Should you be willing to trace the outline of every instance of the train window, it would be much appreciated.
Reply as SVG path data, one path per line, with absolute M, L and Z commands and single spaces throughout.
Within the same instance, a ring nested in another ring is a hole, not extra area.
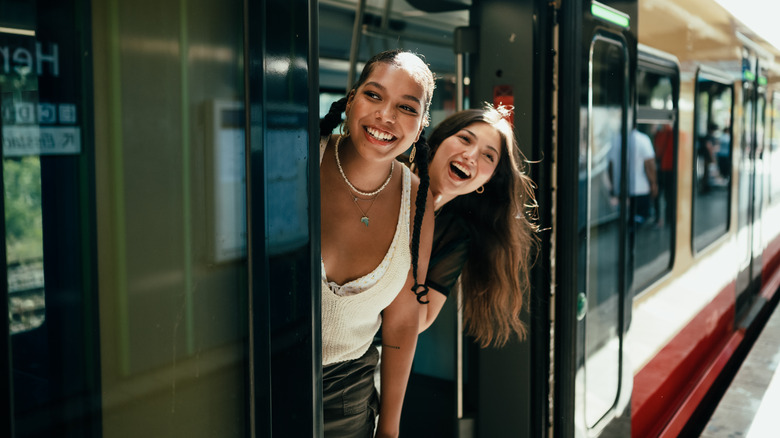
M 768 138 L 769 168 L 767 171 L 770 176 L 770 182 L 769 197 L 772 204 L 780 202 L 780 93 L 774 93 L 772 99 L 769 112 L 770 122 Z
M 697 76 L 696 87 L 696 99 L 694 113 L 694 137 L 693 208 L 692 241 L 694 252 L 699 252 L 725 234 L 729 226 L 729 193 L 731 177 L 732 140 L 730 133 L 732 119 L 733 87 L 729 81 L 700 70 Z
M 635 294 L 640 292 L 671 269 L 673 261 L 674 239 L 676 216 L 677 182 L 675 177 L 677 166 L 677 98 L 679 91 L 679 72 L 676 62 L 641 55 L 637 71 L 637 128 L 652 144 L 652 158 L 648 155 L 642 163 L 635 163 L 633 169 L 647 178 L 649 183 L 643 193 L 649 193 L 649 202 L 643 208 L 633 211 L 633 239 L 631 246 L 633 258 L 633 270 L 632 289 Z M 635 146 L 631 151 L 637 151 Z
M 638 107 L 645 107 L 654 109 L 669 110 L 675 110 L 677 101 L 673 98 L 676 94 L 676 79 L 667 73 L 661 73 L 644 69 L 640 66 L 637 71 L 637 78 L 636 82 L 637 90 L 637 103 Z

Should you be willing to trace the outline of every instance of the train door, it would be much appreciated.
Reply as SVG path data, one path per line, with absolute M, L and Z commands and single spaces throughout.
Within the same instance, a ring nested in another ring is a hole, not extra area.
M 46 436 L 93 437 L 100 434 L 101 395 L 95 284 L 96 257 L 93 236 L 96 223 L 92 211 L 94 200 L 89 190 L 91 178 L 91 94 L 84 80 L 89 64 L 78 54 L 89 41 L 76 24 L 84 15 L 69 2 L 1 2 L 0 13 L 0 109 L 2 115 L 2 165 L 5 231 L 0 239 L 6 254 L 2 267 L 7 280 L 3 282 L 0 300 L 9 305 L 8 318 L 2 324 L 8 333 L 9 347 L 1 351 L 3 377 L 11 390 L 3 406 L 3 436 L 26 437 Z
M 736 310 L 738 315 L 748 309 L 760 285 L 761 262 L 760 217 L 761 200 L 763 192 L 763 180 L 760 174 L 762 167 L 762 154 L 760 150 L 763 146 L 764 118 L 766 99 L 763 85 L 759 85 L 759 72 L 758 57 L 746 47 L 743 51 L 742 70 L 742 125 L 740 154 L 738 159 L 737 208 L 737 241 L 738 265 Z
M 754 181 L 752 225 L 753 227 L 751 247 L 752 258 L 751 265 L 751 284 L 755 285 L 755 293 L 759 292 L 762 281 L 761 277 L 763 262 L 763 220 L 767 187 L 766 182 L 766 174 L 767 168 L 765 158 L 768 154 L 767 135 L 769 131 L 767 123 L 768 106 L 766 69 L 763 65 L 763 60 L 759 60 L 756 74 L 756 120 L 755 124 Z
M 3 437 L 171 437 L 317 436 L 321 433 L 318 212 L 317 139 L 307 134 L 316 130 L 316 63 L 316 4 L 306 1 L 100 1 L 0 0 L 0 89 L 4 230 L 0 244 L 5 251 L 1 300 L 9 305 L 0 351 L 0 389 L 5 397 L 0 419 Z
M 768 187 L 767 189 L 770 206 L 777 204 L 780 197 L 780 92 L 774 91 L 772 95 L 771 103 L 769 113 L 769 121 L 768 128 L 770 132 L 768 138 L 767 151 L 769 155 L 769 159 L 767 173 Z
M 551 82 L 550 75 L 543 75 L 535 70 L 544 63 L 534 61 L 544 55 L 534 53 L 538 28 L 534 23 L 538 16 L 548 33 L 551 6 L 544 2 L 467 1 L 409 0 L 401 1 L 362 2 L 358 1 L 320 3 L 321 105 L 324 112 L 334 100 L 341 97 L 359 69 L 357 65 L 378 51 L 399 47 L 423 54 L 438 78 L 431 108 L 432 128 L 458 109 L 483 107 L 484 102 L 514 106 L 515 131 L 525 156 L 534 161 L 540 158 L 533 145 L 547 143 L 533 135 L 535 123 L 549 129 L 549 124 L 533 109 L 536 102 Z M 549 342 L 548 308 L 549 282 L 542 279 L 538 302 L 535 295 L 529 300 L 541 316 L 532 319 L 527 312 L 521 315 L 530 335 L 522 340 L 512 339 L 502 348 L 481 348 L 466 334 L 462 314 L 461 293 L 454 286 L 436 322 L 419 336 L 412 372 L 404 401 L 400 435 L 409 437 L 542 436 L 548 427 L 546 413 Z M 550 162 L 528 166 L 534 173 Z M 544 77 L 544 86 L 535 87 L 535 77 Z M 533 356 L 531 349 L 539 350 L 539 356 Z M 432 133 L 429 127 L 423 135 Z
M 652 144 L 647 136 L 636 129 L 632 108 L 633 96 L 632 72 L 636 65 L 636 41 L 632 33 L 635 29 L 636 5 L 621 3 L 626 9 L 619 10 L 598 2 L 583 2 L 580 46 L 572 48 L 581 60 L 581 65 L 567 65 L 572 71 L 564 71 L 562 62 L 561 82 L 565 85 L 569 74 L 577 75 L 580 98 L 577 102 L 579 127 L 576 136 L 566 132 L 570 120 L 561 115 L 561 142 L 559 146 L 559 218 L 576 217 L 559 223 L 557 240 L 561 241 L 557 254 L 564 267 L 556 273 L 560 282 L 566 276 L 575 276 L 571 282 L 559 283 L 556 326 L 564 329 L 560 334 L 556 328 L 556 386 L 563 385 L 556 394 L 556 411 L 562 413 L 555 427 L 555 436 L 628 436 L 630 432 L 630 398 L 633 373 L 626 364 L 623 342 L 630 315 L 633 252 L 631 248 L 637 219 L 645 207 L 632 191 L 641 175 L 633 171 L 635 161 L 643 158 Z M 575 172 L 576 182 L 561 178 L 565 172 Z M 572 92 L 562 86 L 560 92 L 565 95 Z M 574 381 L 568 381 L 564 373 L 571 373 Z M 563 310 L 561 306 L 575 308 L 575 312 Z M 564 198 L 570 190 L 573 199 Z M 571 105 L 576 102 L 568 101 L 559 105 Z M 572 26 L 563 20 L 564 29 Z M 561 56 L 567 46 L 564 39 Z

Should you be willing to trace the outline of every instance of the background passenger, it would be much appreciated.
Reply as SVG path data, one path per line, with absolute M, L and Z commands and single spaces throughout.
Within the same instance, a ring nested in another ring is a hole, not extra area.
M 674 211 L 673 205 L 674 199 L 674 132 L 672 124 L 664 124 L 656 133 L 654 139 L 656 162 L 658 165 L 658 179 L 659 195 L 655 199 L 657 225 L 662 226 L 675 223 L 675 219 L 672 215 Z
M 731 142 L 730 127 L 725 125 L 719 138 L 720 146 L 716 154 L 717 162 L 721 178 L 727 179 L 730 177 L 731 165 L 730 153 L 731 151 Z
M 630 132 L 628 142 L 629 164 L 629 182 L 630 209 L 634 223 L 640 225 L 646 222 L 651 216 L 652 198 L 656 197 L 658 193 L 655 159 L 655 155 L 652 142 L 648 136 L 635 128 Z

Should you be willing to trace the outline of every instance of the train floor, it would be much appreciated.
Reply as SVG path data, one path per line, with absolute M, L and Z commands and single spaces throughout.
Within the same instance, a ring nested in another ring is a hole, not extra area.
M 777 367 L 780 363 L 780 305 L 773 312 L 749 353 L 701 434 L 701 437 L 712 438 L 731 438 L 742 437 L 751 438 L 780 437 L 780 371 Z

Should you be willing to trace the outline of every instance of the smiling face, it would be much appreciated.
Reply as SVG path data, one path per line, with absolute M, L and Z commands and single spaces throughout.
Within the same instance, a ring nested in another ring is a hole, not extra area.
M 346 110 L 350 138 L 358 153 L 366 159 L 391 159 L 410 147 L 418 139 L 423 127 L 427 101 L 425 89 L 413 73 L 402 65 L 382 62 L 376 64 L 364 82 L 350 94 Z
M 436 198 L 436 204 L 437 208 L 455 197 L 472 192 L 489 181 L 496 169 L 501 156 L 502 140 L 498 131 L 490 124 L 483 122 L 476 122 L 465 127 L 443 140 L 436 150 L 435 154 L 430 164 L 429 171 L 431 182 L 431 190 Z

